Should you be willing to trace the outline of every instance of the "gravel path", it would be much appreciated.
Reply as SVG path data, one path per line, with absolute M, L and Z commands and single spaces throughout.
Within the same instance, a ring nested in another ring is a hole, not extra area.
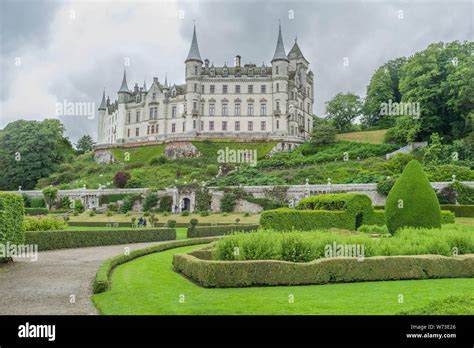
M 137 243 L 133 244 L 59 250 L 39 252 L 37 261 L 33 262 L 28 259 L 15 259 L 13 263 L 0 266 L 0 315 L 94 315 L 98 314 L 90 299 L 92 288 L 92 282 L 99 267 L 103 261 L 113 256 L 123 253 L 126 246 L 132 250 L 139 249 L 161 243 L 156 241 L 155 243 Z

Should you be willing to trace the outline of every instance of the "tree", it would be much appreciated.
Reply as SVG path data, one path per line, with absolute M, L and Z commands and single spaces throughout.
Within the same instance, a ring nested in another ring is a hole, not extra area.
M 95 144 L 95 143 L 90 135 L 83 135 L 78 141 L 76 145 L 77 150 L 78 154 L 81 154 L 92 151 Z
M 415 141 L 420 131 L 420 122 L 416 119 L 411 116 L 401 116 L 395 119 L 395 127 L 389 129 L 386 133 L 384 137 L 384 143 L 390 143 L 404 145 L 411 143 Z
M 311 135 L 311 143 L 318 145 L 333 144 L 336 140 L 336 131 L 335 127 L 326 121 L 321 121 L 319 122 L 315 122 L 313 128 Z
M 0 190 L 16 190 L 20 186 L 24 189 L 33 189 L 40 178 L 47 177 L 57 169 L 58 165 L 71 159 L 74 153 L 72 146 L 68 139 L 64 135 L 64 127 L 59 120 L 46 119 L 40 122 L 20 120 L 8 124 L 0 133 L 0 167 L 2 171 L 0 178 Z
M 388 194 L 385 207 L 385 216 L 388 229 L 391 234 L 393 234 L 402 227 L 431 228 L 441 228 L 441 213 L 438 199 L 419 162 L 415 160 L 411 160 L 405 168 L 402 174 Z
M 381 110 L 382 103 L 387 103 L 391 100 L 393 102 L 400 102 L 401 96 L 399 89 L 400 70 L 406 61 L 406 58 L 402 57 L 387 62 L 377 69 L 373 75 L 368 86 L 365 101 L 362 109 L 363 113 L 362 123 L 369 127 L 378 126 L 385 127 L 392 126 L 394 122 L 394 118 L 389 115 L 382 115 Z
M 472 67 L 474 63 L 474 57 L 471 53 L 474 49 L 474 42 L 461 42 L 455 41 L 450 43 L 441 43 L 432 44 L 422 51 L 409 58 L 402 68 L 400 82 L 401 101 L 419 103 L 420 107 L 420 117 L 421 125 L 419 139 L 428 139 L 432 133 L 437 132 L 448 141 L 465 137 L 472 129 L 472 121 L 474 106 L 474 71 Z
M 42 190 L 44 198 L 46 204 L 48 209 L 51 209 L 53 205 L 56 201 L 57 199 L 58 189 L 53 187 L 48 187 Z
M 362 101 L 361 103 L 360 97 L 352 93 L 349 92 L 345 94 L 343 93 L 338 93 L 335 97 L 326 103 L 326 119 L 331 121 L 338 131 L 342 131 L 350 129 L 351 124 L 356 117 L 360 115 L 362 106 Z

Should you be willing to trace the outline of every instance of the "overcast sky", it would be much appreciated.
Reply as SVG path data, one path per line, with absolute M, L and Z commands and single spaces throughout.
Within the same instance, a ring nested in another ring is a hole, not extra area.
M 48 1 L 0 0 L 0 128 L 17 119 L 40 119 L 56 117 L 57 103 L 82 102 L 99 105 L 103 88 L 114 101 L 121 82 L 125 60 L 129 61 L 127 76 L 130 89 L 136 81 L 141 86 L 146 79 L 148 87 L 155 75 L 162 83 L 167 72 L 169 82 L 184 83 L 184 61 L 188 52 L 192 35 L 193 19 L 196 23 L 199 47 L 203 59 L 208 58 L 216 65 L 232 64 L 235 55 L 240 54 L 244 63 L 269 64 L 276 45 L 278 20 L 281 20 L 284 42 L 287 54 L 297 36 L 300 47 L 315 75 L 315 114 L 323 116 L 325 102 L 337 93 L 350 91 L 363 97 L 371 76 L 375 69 L 387 61 L 402 56 L 409 56 L 436 41 L 473 40 L 473 3 L 469 1 L 209 1 Z M 67 129 L 67 135 L 74 141 L 84 133 L 96 137 L 97 118 L 77 116 L 60 116 Z M 346 56 L 349 64 L 344 66 Z

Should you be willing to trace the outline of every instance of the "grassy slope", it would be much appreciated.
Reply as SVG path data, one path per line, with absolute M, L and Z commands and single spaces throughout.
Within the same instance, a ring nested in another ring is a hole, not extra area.
M 375 130 L 373 131 L 366 131 L 356 132 L 337 134 L 336 138 L 339 140 L 343 140 L 350 141 L 367 143 L 376 144 L 383 144 L 385 134 L 387 130 Z
M 474 279 L 449 279 L 405 281 L 370 282 L 343 284 L 330 284 L 326 285 L 221 289 L 207 289 L 201 288 L 173 271 L 171 267 L 172 254 L 188 252 L 198 246 L 192 246 L 170 250 L 145 256 L 119 266 L 112 275 L 112 288 L 107 292 L 93 296 L 93 301 L 102 313 L 110 315 L 131 314 L 187 315 L 194 314 L 208 315 L 229 314 L 251 315 L 262 314 L 341 314 L 393 314 L 419 306 L 428 304 L 430 301 L 452 295 L 466 296 L 470 294 L 474 286 Z M 403 295 L 404 303 L 400 304 L 397 302 L 399 294 Z M 180 294 L 185 296 L 185 303 L 179 303 Z M 288 303 L 290 294 L 294 295 L 294 303 Z

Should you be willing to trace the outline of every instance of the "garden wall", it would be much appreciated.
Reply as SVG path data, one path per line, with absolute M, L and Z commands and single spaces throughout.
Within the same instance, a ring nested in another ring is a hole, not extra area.
M 175 270 L 180 272 L 203 287 L 241 287 L 271 285 L 299 285 L 372 281 L 379 281 L 413 279 L 448 278 L 474 277 L 474 255 L 464 255 L 456 257 L 449 257 L 434 255 L 400 256 L 387 256 L 367 257 L 360 261 L 356 258 L 331 258 L 319 259 L 306 263 L 295 263 L 275 260 L 243 261 L 224 261 L 204 260 L 190 254 L 175 254 L 173 258 L 173 265 Z

